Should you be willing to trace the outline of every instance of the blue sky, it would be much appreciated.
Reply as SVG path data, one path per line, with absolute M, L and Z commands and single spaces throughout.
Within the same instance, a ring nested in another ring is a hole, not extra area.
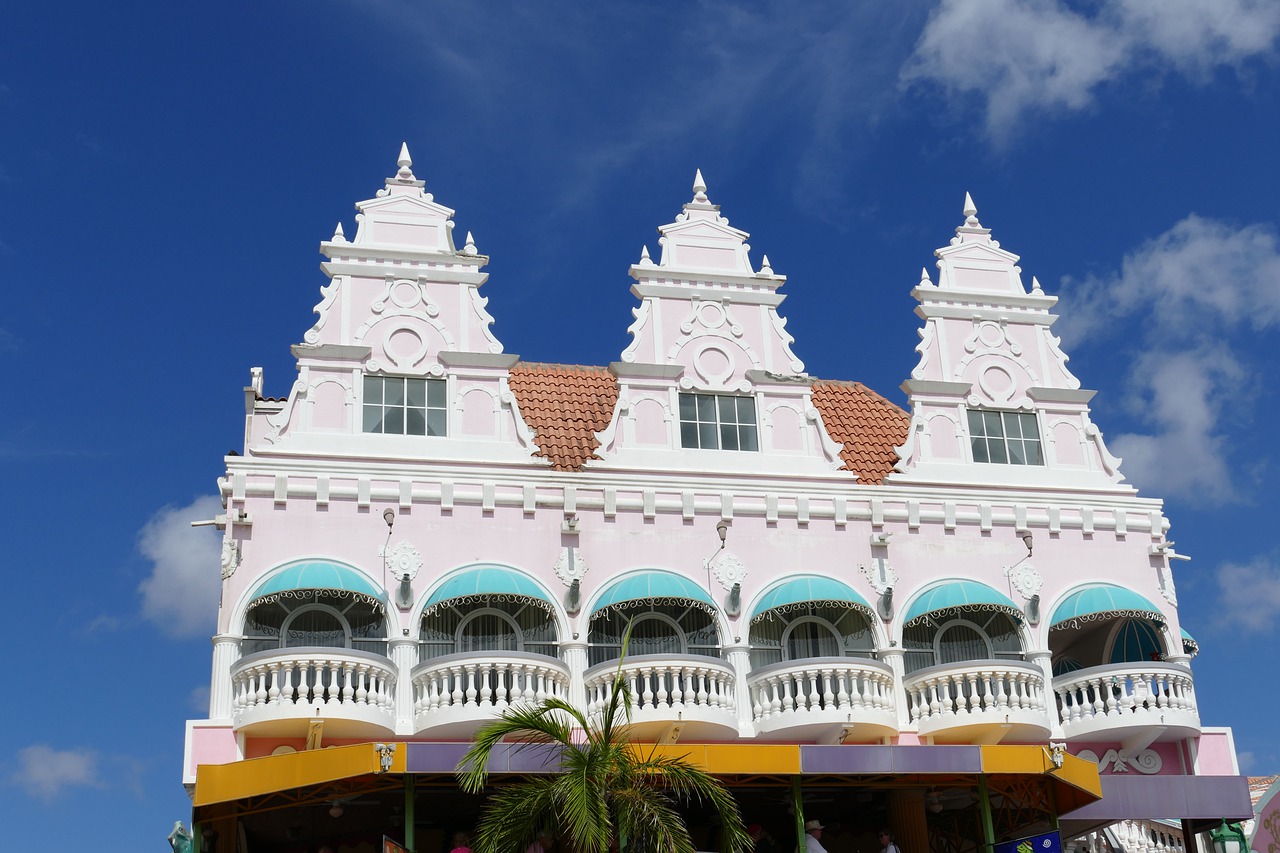
M 1280 759 L 1272 724 L 1280 692 L 1269 661 L 1280 637 L 1280 548 L 1275 537 L 1280 296 L 1280 4 L 1247 0 L 1101 0 L 1097 2 L 783 3 L 379 3 L 31 4 L 6 10 L 0 30 L 0 359 L 8 388 L 0 428 L 6 575 L 17 642 L 0 732 L 0 782 L 15 850 L 47 839 L 49 829 L 72 824 L 104 851 L 156 849 L 189 805 L 179 783 L 183 720 L 198 715 L 207 684 L 218 563 L 211 534 L 186 527 L 192 517 L 209 517 L 223 452 L 240 446 L 248 368 L 264 365 L 268 393 L 285 394 L 294 373 L 288 350 L 309 326 L 321 283 L 316 247 L 391 175 L 401 140 L 410 143 L 416 172 L 492 259 L 487 292 L 498 338 L 527 360 L 606 364 L 625 348 L 632 303 L 626 269 L 688 199 L 695 167 L 703 170 L 712 200 L 788 280 L 783 315 L 811 374 L 861 380 L 899 402 L 917 340 L 910 289 L 961 220 L 963 193 L 972 192 L 984 224 L 1060 302 L 1062 340 L 1085 387 L 1098 389 L 1093 416 L 1142 493 L 1166 497 L 1178 550 L 1194 560 L 1176 565 L 1183 623 L 1202 641 L 1195 682 L 1205 723 L 1233 726 L 1249 771 L 1276 772 Z

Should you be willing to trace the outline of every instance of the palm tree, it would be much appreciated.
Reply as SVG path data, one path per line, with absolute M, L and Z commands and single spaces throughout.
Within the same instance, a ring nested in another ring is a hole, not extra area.
M 488 758 L 499 742 L 508 741 L 548 750 L 548 764 L 557 764 L 561 772 L 498 787 L 482 813 L 473 846 L 477 853 L 522 853 L 542 830 L 558 835 L 571 853 L 696 853 L 677 805 L 695 800 L 710 804 L 723 827 L 723 847 L 729 853 L 743 853 L 751 848 L 736 802 L 720 781 L 684 758 L 657 754 L 655 748 L 630 742 L 630 692 L 619 662 L 607 708 L 590 718 L 569 702 L 552 697 L 531 705 L 514 706 L 480 730 L 456 770 L 463 790 L 477 794 L 486 787 Z M 630 629 L 623 640 L 624 657 Z

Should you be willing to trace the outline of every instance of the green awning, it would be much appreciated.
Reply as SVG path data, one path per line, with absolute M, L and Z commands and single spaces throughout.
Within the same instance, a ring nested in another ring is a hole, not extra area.
M 1181 629 L 1181 636 L 1184 653 L 1194 657 L 1198 654 L 1199 650 L 1198 643 L 1190 633 L 1184 629 Z
M 820 606 L 849 607 L 863 611 L 869 618 L 874 618 L 875 613 L 864 597 L 847 585 L 835 579 L 818 575 L 807 575 L 787 580 L 766 593 L 754 607 L 750 620 L 753 624 L 775 611 L 783 612 L 801 607 Z
M 331 562 L 318 560 L 298 563 L 286 567 L 274 573 L 261 582 L 249 598 L 255 603 L 264 603 L 285 598 L 305 598 L 318 590 L 344 597 L 358 597 L 378 605 L 382 605 L 382 592 L 373 582 L 352 568 Z
M 529 577 L 513 569 L 491 565 L 471 568 L 452 577 L 433 592 L 426 604 L 424 615 L 433 613 L 438 606 L 447 603 L 479 603 L 491 601 L 526 601 L 554 613 L 554 602 L 543 588 Z
M 956 580 L 942 583 L 931 588 L 915 599 L 904 617 L 904 625 L 909 627 L 921 621 L 928 616 L 939 616 L 954 615 L 967 610 L 980 610 L 1005 612 L 1016 619 L 1022 619 L 1022 611 L 1011 599 L 993 588 L 979 582 L 967 580 Z
M 1121 617 L 1142 618 L 1163 621 L 1163 617 L 1158 607 L 1141 595 L 1123 587 L 1109 584 L 1093 584 L 1068 596 L 1055 610 L 1050 625 L 1051 629 L 1070 627 L 1079 627 L 1081 623 Z
M 717 608 L 708 593 L 691 580 L 671 572 L 654 570 L 631 575 L 609 586 L 593 604 L 592 615 L 608 608 L 621 609 L 645 604 L 660 605 L 692 605 L 713 614 Z

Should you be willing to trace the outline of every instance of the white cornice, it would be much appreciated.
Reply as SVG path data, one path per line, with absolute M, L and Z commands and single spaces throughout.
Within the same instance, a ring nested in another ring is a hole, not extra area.
M 809 387 L 817 380 L 811 376 L 803 374 L 783 374 L 757 369 L 746 370 L 745 375 L 748 381 L 757 386 L 763 385 L 789 387 Z
M 684 374 L 685 366 L 677 364 L 662 364 L 616 361 L 609 364 L 608 369 L 616 377 L 622 379 L 651 379 L 674 380 L 678 379 Z
M 299 343 L 291 346 L 290 351 L 295 358 L 301 359 L 305 358 L 355 362 L 360 362 L 369 357 L 372 351 L 370 346 L 356 346 L 333 344 L 311 344 Z
M 959 382 L 936 380 L 909 379 L 905 381 L 898 387 L 909 395 L 950 396 L 966 396 L 972 388 L 972 382 Z
M 502 368 L 509 369 L 517 363 L 520 357 L 516 354 L 452 351 L 440 351 L 437 356 L 440 362 L 449 367 L 471 367 Z
M 368 278 L 384 278 L 388 275 L 408 279 L 424 279 L 429 282 L 468 284 L 478 287 L 487 282 L 488 274 L 472 270 L 461 270 L 445 269 L 435 265 L 419 266 L 419 262 L 429 260 L 440 261 L 449 256 L 436 255 L 399 259 L 375 258 L 349 253 L 355 257 L 345 257 L 321 263 L 320 268 L 330 277 L 345 275 Z
M 1023 294 L 1000 294 L 978 291 L 968 291 L 917 286 L 910 294 L 925 306 L 932 316 L 946 316 L 945 311 L 975 308 L 993 311 L 1019 309 L 1035 312 L 1046 312 L 1058 303 L 1058 297 Z M 1045 314 L 1041 321 L 1049 324 L 1056 318 Z M 962 313 L 961 317 L 968 318 L 971 313 Z
M 1088 404 L 1095 395 L 1097 390 L 1048 388 L 1044 387 L 1030 387 L 1026 390 L 1030 397 L 1037 402 L 1073 403 Z
M 631 293 L 642 299 L 648 297 L 681 300 L 691 300 L 695 298 L 704 301 L 719 302 L 727 299 L 730 303 L 778 306 L 786 299 L 785 295 L 759 290 L 743 290 L 715 286 L 721 283 L 734 283 L 749 284 L 753 281 L 749 278 L 717 274 L 715 282 L 706 282 L 692 279 L 689 285 L 673 285 L 657 284 L 641 281 L 631 287 Z

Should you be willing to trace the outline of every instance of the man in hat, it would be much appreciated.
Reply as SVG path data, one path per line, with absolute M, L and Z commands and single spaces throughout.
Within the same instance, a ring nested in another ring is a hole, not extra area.
M 827 853 L 826 849 L 821 843 L 822 834 L 824 827 L 818 820 L 815 819 L 805 822 L 805 853 Z

